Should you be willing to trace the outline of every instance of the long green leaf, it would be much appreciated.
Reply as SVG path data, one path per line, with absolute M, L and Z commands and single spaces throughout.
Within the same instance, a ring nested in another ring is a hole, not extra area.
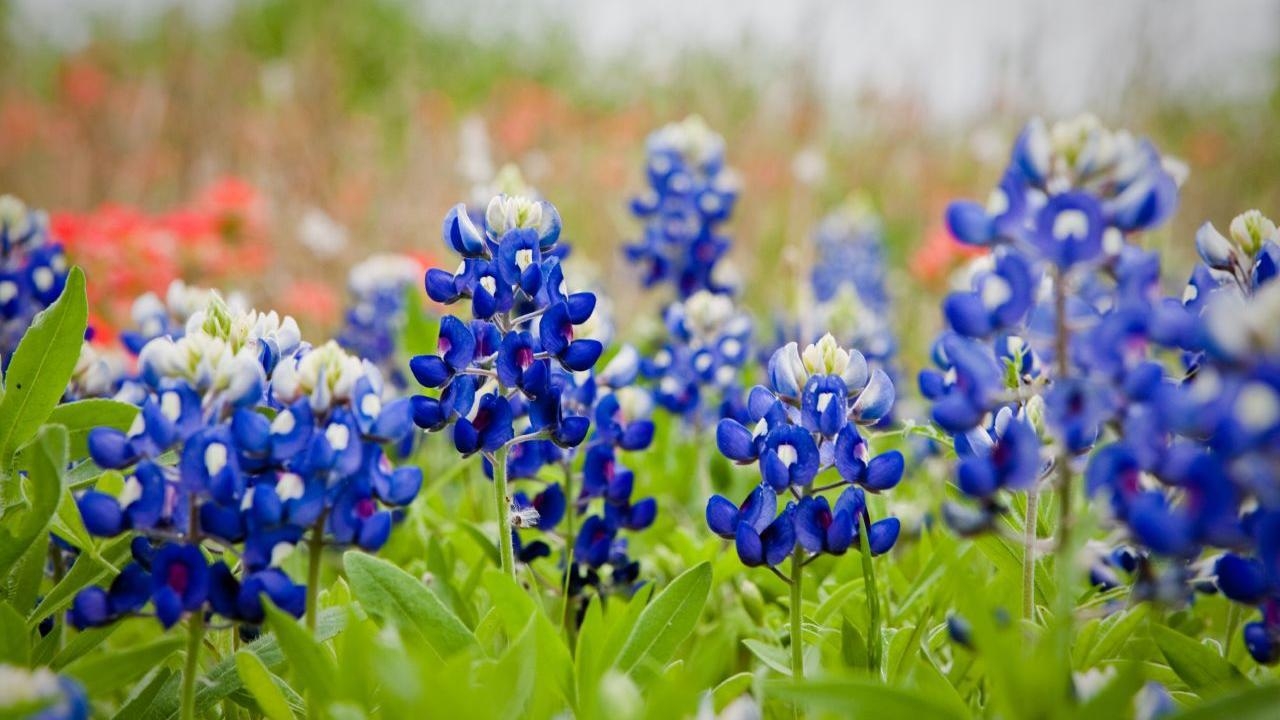
M 63 476 L 66 465 L 66 431 L 60 426 L 46 426 L 30 447 L 33 459 L 25 490 L 26 502 L 6 514 L 0 525 L 0 577 L 7 576 L 18 561 L 35 543 L 47 543 L 47 531 L 63 492 Z M 15 476 L 13 482 L 20 482 Z
M 201 678 L 197 687 L 196 700 L 197 715 L 202 715 L 210 708 L 230 696 L 243 690 L 244 686 L 237 669 L 233 655 L 219 661 Z M 178 717 L 180 700 L 179 695 L 180 678 L 175 674 L 156 695 L 154 699 L 146 708 L 146 713 L 140 716 L 140 720 L 171 720 Z M 285 664 L 285 655 L 275 634 L 271 633 L 261 637 L 243 648 L 259 657 L 268 668 L 275 672 Z M 329 608 L 319 613 L 316 624 L 315 639 L 320 642 L 330 639 L 342 631 L 346 624 L 348 610 L 344 608 Z
M 312 699 L 322 705 L 330 699 L 336 684 L 338 669 L 333 657 L 325 647 L 303 626 L 295 618 L 267 603 L 265 607 L 268 622 L 287 660 L 294 677 L 300 686 L 310 692 Z
M 107 542 L 101 548 L 100 559 L 87 555 L 82 555 L 72 566 L 62 580 L 49 591 L 28 618 L 28 626 L 33 629 L 44 619 L 67 608 L 77 593 L 89 585 L 102 584 L 118 573 L 119 568 L 130 555 L 131 536 L 123 535 Z
M 87 323 L 87 305 L 84 274 L 77 268 L 72 268 L 61 296 L 48 308 L 36 316 L 14 353 L 5 378 L 5 394 L 0 403 L 0 469 L 11 470 L 13 453 L 32 439 L 63 396 L 78 359 Z
M 941 720 L 965 718 L 953 705 L 940 703 L 918 692 L 889 686 L 877 681 L 866 679 L 833 679 L 795 683 L 788 681 L 777 681 L 766 684 L 766 696 L 796 703 L 809 709 L 832 713 L 848 720 L 883 720 L 887 718 L 927 718 Z
M 184 645 L 185 639 L 178 636 L 161 638 L 146 644 L 132 647 L 114 648 L 109 651 L 82 657 L 64 667 L 64 673 L 80 681 L 90 695 L 95 696 L 111 693 L 140 678 L 162 663 Z
M 29 661 L 31 653 L 30 635 L 26 627 L 22 616 L 9 603 L 0 603 L 0 663 L 21 666 L 25 666 Z
M 1256 687 L 1249 687 L 1230 694 L 1219 697 L 1172 716 L 1169 720 L 1273 720 L 1280 705 L 1280 685 L 1269 684 Z
M 662 667 L 671 659 L 679 645 L 692 633 L 710 592 L 712 574 L 710 564 L 703 562 L 682 574 L 652 600 L 640 615 L 637 623 L 623 647 L 616 664 L 622 671 L 634 673 L 643 668 Z
M 414 634 L 444 658 L 476 646 L 476 637 L 440 599 L 418 580 L 389 562 L 355 551 L 344 554 L 344 562 L 348 578 L 355 596 L 367 611 L 397 625 L 401 630 Z
M 256 654 L 242 649 L 235 654 L 234 659 L 238 675 L 264 715 L 272 720 L 291 720 L 293 715 L 285 695 L 278 685 L 279 680 L 275 678 Z
M 59 424 L 65 426 L 69 435 L 71 461 L 78 461 L 88 457 L 87 438 L 89 431 L 97 427 L 109 427 L 125 431 L 131 424 L 138 413 L 138 408 L 131 404 L 103 398 L 92 398 L 58 405 L 50 412 L 46 422 L 50 424 Z
M 1151 628 L 1152 637 L 1172 669 L 1193 691 L 1202 696 L 1213 694 L 1243 681 L 1243 677 L 1229 662 L 1207 646 L 1166 626 L 1153 624 Z

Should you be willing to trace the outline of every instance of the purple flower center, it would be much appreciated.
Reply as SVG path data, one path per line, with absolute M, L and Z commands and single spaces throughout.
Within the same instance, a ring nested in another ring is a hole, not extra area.
M 166 576 L 166 584 L 172 589 L 180 595 L 186 592 L 190 579 L 190 572 L 186 565 L 176 563 L 169 566 Z
M 518 365 L 523 369 L 527 369 L 534 363 L 534 353 L 531 347 L 522 347 L 516 350 L 516 357 Z
M 376 511 L 376 504 L 371 498 L 365 498 L 360 500 L 356 503 L 355 510 L 358 517 L 363 520 L 372 516 Z

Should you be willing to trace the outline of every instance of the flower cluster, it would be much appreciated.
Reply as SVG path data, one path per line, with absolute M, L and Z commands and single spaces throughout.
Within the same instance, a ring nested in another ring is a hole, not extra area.
M 41 211 L 29 209 L 22 201 L 10 195 L 0 196 L 0 368 L 7 368 L 11 356 L 36 314 L 54 302 L 66 284 L 68 268 L 62 245 L 51 236 L 46 215 Z
M 99 466 L 125 473 L 120 488 L 102 486 L 82 493 L 77 501 L 86 529 L 101 538 L 134 532 L 133 559 L 106 589 L 92 587 L 79 593 L 69 616 L 77 627 L 99 626 L 141 611 L 149 601 L 158 619 L 168 628 L 187 614 L 211 611 L 231 621 L 257 625 L 263 618 L 261 595 L 297 616 L 304 611 L 305 589 L 286 576 L 279 564 L 308 533 L 313 553 L 326 542 L 375 550 L 386 542 L 394 518 L 391 509 L 411 502 L 423 482 L 417 468 L 391 468 L 381 446 L 411 432 L 408 400 L 384 402 L 381 378 L 376 369 L 330 343 L 315 349 L 301 342 L 293 319 L 252 312 L 235 313 L 214 294 L 205 310 L 192 314 L 179 340 L 165 335 L 148 342 L 139 353 L 140 383 L 145 389 L 136 420 L 128 432 L 98 427 L 89 434 L 89 452 Z
M 558 448 L 574 448 L 585 440 L 591 420 L 572 399 L 570 373 L 590 371 L 604 350 L 599 340 L 577 337 L 577 328 L 591 319 L 597 304 L 593 292 L 567 292 L 558 240 L 561 229 L 560 215 L 550 203 L 502 194 L 492 199 L 484 213 L 483 228 L 476 226 L 461 203 L 449 212 L 442 227 L 445 244 L 464 258 L 457 272 L 428 269 L 425 286 L 432 300 L 448 305 L 467 300 L 471 309 L 469 321 L 450 314 L 441 318 L 437 354 L 414 356 L 409 367 L 421 386 L 440 390 L 436 398 L 423 395 L 412 397 L 414 422 L 430 432 L 451 428 L 455 447 L 464 457 L 480 451 L 494 468 L 495 490 L 498 494 L 500 539 L 510 535 L 506 482 L 513 465 L 527 456 L 531 465 L 542 463 L 537 450 L 520 446 L 545 439 Z M 515 427 L 517 416 L 528 418 L 526 431 L 517 437 Z M 506 539 L 502 541 L 505 568 L 513 562 Z
M 768 366 L 770 385 L 753 387 L 746 404 L 752 428 L 732 419 L 722 419 L 717 429 L 717 445 L 724 456 L 741 464 L 758 464 L 763 481 L 740 506 L 719 495 L 711 497 L 705 514 L 712 532 L 734 541 L 739 558 L 747 566 L 776 566 L 796 552 L 840 555 L 866 541 L 872 554 L 886 553 L 896 542 L 901 525 L 896 517 L 871 522 L 866 494 L 886 491 L 899 484 L 905 467 L 902 454 L 894 451 L 873 456 L 857 425 L 872 426 L 890 411 L 895 397 L 892 382 L 882 370 L 870 370 L 862 353 L 842 349 L 830 334 L 801 352 L 794 342 L 775 352 Z M 834 467 L 840 480 L 815 488 L 815 478 Z M 790 493 L 793 499 L 778 513 L 778 494 Z M 821 493 L 843 488 L 833 504 Z
M 87 720 L 91 714 L 90 704 L 84 688 L 69 677 L 59 676 L 47 668 L 28 669 L 0 663 L 0 712 L 4 717 L 23 718 L 30 720 Z
M 620 453 L 646 450 L 652 442 L 655 428 L 650 418 L 653 403 L 648 391 L 634 385 L 639 365 L 639 353 L 633 348 L 625 345 L 601 372 L 562 376 L 566 391 L 566 402 L 592 421 L 593 428 L 585 443 L 577 449 L 563 449 L 548 441 L 526 443 L 513 448 L 510 465 L 512 479 L 536 481 L 541 466 L 560 465 L 568 488 L 578 487 L 575 495 L 559 483 L 548 483 L 532 498 L 520 491 L 513 495 L 513 533 L 519 561 L 528 563 L 551 554 L 551 547 L 543 540 L 526 541 L 515 529 L 530 528 L 543 535 L 555 534 L 569 509 L 581 522 L 576 528 L 568 526 L 561 537 L 567 549 L 571 546 L 568 589 L 572 597 L 582 597 L 589 588 L 602 595 L 614 592 L 629 594 L 638 584 L 640 565 L 628 555 L 628 544 L 622 533 L 646 530 L 656 519 L 657 504 L 654 498 L 635 499 L 635 474 L 623 464 Z
M 739 373 L 750 356 L 751 321 L 749 317 L 738 309 L 730 296 L 711 293 L 705 290 L 694 294 L 682 302 L 672 303 L 663 314 L 668 338 L 659 350 L 640 364 L 641 375 L 653 384 L 653 395 L 658 404 L 671 413 L 684 417 L 698 428 L 707 420 L 740 415 L 741 393 Z
M 348 277 L 348 286 L 351 302 L 344 315 L 344 324 L 337 338 L 340 345 L 359 356 L 377 365 L 394 388 L 402 390 L 408 386 L 397 356 L 397 344 L 405 322 L 406 315 L 407 289 L 419 283 L 425 268 L 415 259 L 406 255 L 380 254 L 370 257 L 351 268 Z
M 921 372 L 919 388 L 932 405 L 932 419 L 953 437 L 961 461 L 955 474 L 960 491 L 977 502 L 977 508 L 947 504 L 943 514 L 954 528 L 965 533 L 987 530 L 1003 507 L 997 495 L 1002 490 L 1033 490 L 1051 466 L 1060 473 L 1059 492 L 1068 493 L 1074 458 L 1090 451 L 1107 425 L 1141 421 L 1144 403 L 1167 376 L 1150 354 L 1157 346 L 1178 347 L 1186 342 L 1184 315 L 1158 296 L 1159 259 L 1128 241 L 1132 234 L 1159 226 L 1177 203 L 1177 164 L 1162 158 L 1148 141 L 1105 129 L 1090 115 L 1049 126 L 1035 119 L 1022 131 L 1000 184 L 985 206 L 966 201 L 951 204 L 946 219 L 954 236 L 967 244 L 994 248 L 968 274 L 966 286 L 949 295 L 942 306 L 948 327 L 932 352 L 939 369 Z M 1047 436 L 1055 449 L 1053 466 L 1041 462 L 1041 436 Z M 1061 508 L 1069 513 L 1070 497 Z
M 811 282 L 814 304 L 801 321 L 802 342 L 817 337 L 816 333 L 804 332 L 806 327 L 826 328 L 837 336 L 841 342 L 860 349 L 872 368 L 882 368 L 895 381 L 897 375 L 894 364 L 897 342 L 891 327 L 891 300 L 887 287 L 886 268 L 880 219 L 865 201 L 855 201 L 825 217 L 814 232 L 813 243 L 817 252 L 811 272 Z
M 671 282 L 679 298 L 687 298 L 701 290 L 722 293 L 731 289 L 717 271 L 717 264 L 729 248 L 729 239 L 718 232 L 719 228 L 731 215 L 738 193 L 738 179 L 724 164 L 724 141 L 695 115 L 680 122 L 669 124 L 651 134 L 646 144 L 648 192 L 632 201 L 631 210 L 645 224 L 643 237 L 626 247 L 627 258 L 643 267 L 645 287 Z
M 1280 459 L 1280 333 L 1280 283 L 1272 282 L 1280 252 L 1280 236 L 1274 224 L 1255 210 L 1235 218 L 1226 236 L 1207 223 L 1197 234 L 1196 245 L 1203 261 L 1192 273 L 1181 302 L 1166 299 L 1165 306 L 1184 309 L 1186 381 L 1160 386 L 1141 421 L 1128 423 L 1123 436 L 1097 454 L 1087 470 L 1090 489 L 1109 498 L 1112 511 L 1141 550 L 1137 571 L 1144 571 L 1151 557 L 1169 559 L 1187 576 L 1207 547 L 1227 550 L 1211 562 L 1218 587 L 1229 599 L 1259 608 L 1262 618 L 1246 625 L 1243 638 L 1250 653 L 1261 664 L 1280 661 L 1280 486 L 1276 482 Z

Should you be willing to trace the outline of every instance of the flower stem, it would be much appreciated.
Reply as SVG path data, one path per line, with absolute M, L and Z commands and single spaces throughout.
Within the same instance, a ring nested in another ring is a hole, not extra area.
M 316 625 L 318 587 L 323 554 L 323 545 L 324 529 L 327 513 L 322 513 L 311 529 L 311 535 L 308 541 L 308 578 L 305 593 L 305 614 L 307 629 L 314 633 Z
M 199 669 L 199 655 L 203 639 L 204 629 L 204 618 L 202 609 L 197 609 L 188 616 L 188 638 L 183 676 L 181 688 L 181 709 L 180 716 L 182 720 L 195 720 L 195 682 Z
M 567 500 L 565 512 L 566 529 L 565 534 L 564 565 L 564 577 L 562 585 L 562 592 L 563 604 L 560 618 L 561 628 L 568 638 L 572 631 L 569 619 L 571 604 L 570 592 L 571 576 L 573 569 L 573 556 L 575 537 L 575 519 L 577 504 L 573 488 L 573 473 L 569 462 L 565 461 L 561 463 L 564 476 L 564 493 Z M 574 643 L 570 642 L 571 648 Z
M 1059 475 L 1058 490 L 1060 509 L 1057 546 L 1062 559 L 1069 563 L 1071 550 L 1070 543 L 1072 527 L 1072 474 L 1070 466 L 1071 454 L 1064 438 L 1060 438 L 1060 450 L 1057 462 Z M 1069 351 L 1069 329 L 1067 320 L 1066 295 L 1066 272 L 1059 271 L 1054 283 L 1056 360 L 1057 370 L 1057 381 L 1064 382 L 1070 374 Z
M 502 571 L 514 580 L 516 578 L 509 502 L 507 488 L 507 477 L 508 473 L 507 460 L 510 446 L 504 445 L 495 452 L 492 459 L 493 468 L 495 509 L 498 523 L 498 543 Z
M 1034 616 L 1035 602 L 1034 598 L 1035 588 L 1035 547 L 1037 538 L 1038 500 L 1038 491 L 1033 488 L 1026 493 L 1026 506 L 1024 522 L 1025 526 L 1024 531 L 1022 579 L 1022 615 L 1024 619 L 1030 619 Z
M 797 681 L 802 680 L 804 676 L 803 657 L 804 652 L 802 626 L 802 579 L 804 566 L 801 549 L 798 544 L 792 552 L 790 594 L 790 640 L 792 675 L 793 679 Z
M 869 620 L 868 632 L 866 637 L 868 663 L 869 669 L 874 676 L 879 676 L 880 672 L 882 649 L 881 636 L 882 632 L 878 589 L 873 566 L 869 540 L 870 518 L 865 509 L 862 514 L 861 550 L 864 585 L 867 601 Z

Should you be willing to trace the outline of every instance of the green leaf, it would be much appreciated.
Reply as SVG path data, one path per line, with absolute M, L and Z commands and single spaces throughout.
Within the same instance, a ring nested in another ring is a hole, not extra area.
M 67 665 L 62 672 L 78 680 L 92 697 L 114 692 L 145 675 L 168 658 L 184 645 L 185 639 L 179 636 L 171 636 L 138 646 L 113 648 L 108 651 L 83 657 Z
M 728 677 L 712 690 L 713 705 L 716 713 L 721 713 L 731 703 L 736 699 L 749 691 L 754 680 L 754 676 L 746 671 Z
M 344 554 L 344 565 L 354 594 L 367 611 L 397 625 L 400 629 L 415 635 L 430 646 L 443 658 L 476 646 L 476 637 L 441 600 L 419 581 L 390 562 L 355 551 Z
M 765 665 L 776 672 L 788 677 L 792 675 L 790 664 L 791 659 L 787 650 L 783 648 L 767 644 L 755 639 L 745 639 L 742 644 Z
M 35 543 L 47 543 L 47 530 L 63 493 L 63 473 L 66 466 L 66 431 L 60 426 L 45 426 L 29 451 L 33 454 L 30 472 L 25 485 L 25 502 L 6 513 L 0 527 L 0 576 L 7 576 L 18 561 Z M 11 481 L 20 482 L 17 475 Z
M 70 457 L 74 462 L 88 457 L 87 438 L 90 430 L 96 427 L 109 427 L 121 430 L 127 430 L 138 413 L 138 408 L 131 404 L 108 399 L 95 398 L 76 401 L 56 406 L 50 413 L 45 423 L 62 425 L 68 430 L 70 446 Z
M 35 628 L 42 620 L 67 608 L 79 591 L 91 585 L 104 583 L 109 578 L 118 574 L 118 569 L 130 556 L 131 535 L 125 534 L 111 540 L 102 546 L 99 559 L 89 555 L 82 555 L 72 566 L 63 579 L 49 591 L 28 618 L 28 628 Z
M 292 674 L 302 688 L 308 691 L 315 702 L 323 705 L 329 700 L 336 685 L 338 668 L 332 655 L 297 619 L 268 603 L 264 607 L 269 625 L 276 637 L 278 643 L 288 661 Z
M 1207 701 L 1197 706 L 1172 716 L 1169 720 L 1220 720 L 1226 718 L 1233 720 L 1271 720 L 1276 717 L 1276 708 L 1280 706 L 1280 685 L 1270 684 L 1256 687 L 1251 687 Z
M 67 644 L 59 650 L 48 664 L 54 670 L 60 670 L 65 666 L 77 660 L 102 643 L 126 622 L 117 622 L 100 627 L 90 628 L 77 632 Z M 151 622 L 149 619 L 139 619 L 139 621 Z
M 679 645 L 692 633 L 709 595 L 712 576 L 710 563 L 704 562 L 677 577 L 645 607 L 622 649 L 616 664 L 620 670 L 634 674 L 646 668 L 660 668 L 670 661 Z
M 201 679 L 197 688 L 196 709 L 198 717 L 226 698 L 245 689 L 238 673 L 234 657 L 228 656 L 219 661 Z M 171 720 L 179 716 L 179 703 L 180 678 L 175 674 L 156 695 L 152 702 L 143 706 L 146 710 L 145 714 L 130 716 L 144 720 Z M 259 638 L 242 649 L 256 654 L 270 670 L 276 671 L 285 665 L 285 656 L 275 632 Z M 323 642 L 337 635 L 346 625 L 348 608 L 330 608 L 319 613 L 316 625 L 315 638 L 316 642 Z
M 62 493 L 54 516 L 51 521 L 51 530 L 60 537 L 81 550 L 94 554 L 98 553 L 97 546 L 85 527 L 74 496 L 69 488 L 65 488 Z
M 1153 639 L 1173 671 L 1195 692 L 1203 697 L 1220 691 L 1243 680 L 1237 669 L 1212 649 L 1191 638 L 1163 625 L 1153 624 L 1150 629 Z
M 0 663 L 22 666 L 26 666 L 30 659 L 31 650 L 30 643 L 30 635 L 25 625 L 24 618 L 9 603 L 0 603 Z
M 11 470 L 13 453 L 33 438 L 64 394 L 79 357 L 87 324 L 87 305 L 84 276 L 80 269 L 72 267 L 62 295 L 49 307 L 37 315 L 13 354 L 5 380 L 5 394 L 0 403 L 0 469 Z
M 951 705 L 940 703 L 917 692 L 885 685 L 878 681 L 866 679 L 833 679 L 801 682 L 776 681 L 766 684 L 766 695 L 795 703 L 808 709 L 829 712 L 850 720 L 881 720 L 901 717 L 928 718 L 941 720 L 967 717 Z
M 1108 617 L 1100 624 L 1094 644 L 1086 655 L 1085 660 L 1079 669 L 1087 669 L 1095 667 L 1105 660 L 1117 657 L 1122 646 L 1131 637 L 1149 613 L 1148 606 L 1144 604 L 1126 610 L 1119 614 Z
M 140 683 L 131 695 L 118 710 L 114 717 L 120 720 L 132 720 L 141 716 L 144 711 L 153 706 L 156 698 L 170 681 L 176 681 L 176 673 L 168 668 L 163 667 L 158 669 L 145 683 Z
M 277 683 L 283 682 L 273 675 L 258 656 L 248 650 L 242 650 L 235 653 L 234 659 L 238 675 L 264 715 L 272 720 L 292 720 L 293 715 L 286 697 Z

